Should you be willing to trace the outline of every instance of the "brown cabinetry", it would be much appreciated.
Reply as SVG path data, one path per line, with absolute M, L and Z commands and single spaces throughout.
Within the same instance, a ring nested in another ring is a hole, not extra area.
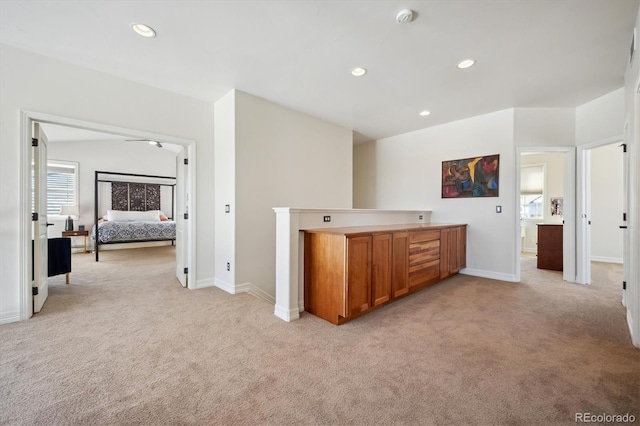
M 372 281 L 371 285 L 372 291 L 372 305 L 377 306 L 389 301 L 391 297 L 392 267 L 392 234 L 372 235 Z
M 406 232 L 393 232 L 393 239 L 392 264 L 392 297 L 394 298 L 402 296 L 409 292 L 409 275 L 408 271 L 409 247 L 409 233 L 405 231 Z
M 537 268 L 561 271 L 563 270 L 563 225 L 559 224 L 538 224 Z
M 436 283 L 442 279 L 458 272 L 466 264 L 466 225 L 407 225 L 390 227 L 362 227 L 310 230 L 305 232 L 305 310 L 337 325 L 405 295 Z

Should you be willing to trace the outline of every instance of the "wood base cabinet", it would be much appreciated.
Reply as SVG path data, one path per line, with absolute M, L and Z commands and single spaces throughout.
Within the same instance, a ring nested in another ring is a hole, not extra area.
M 389 303 L 398 298 L 432 285 L 464 268 L 466 264 L 466 225 L 405 225 L 407 226 L 335 228 L 305 231 L 304 255 L 305 295 L 305 310 L 335 324 L 341 324 L 371 310 Z
M 537 229 L 538 233 L 537 250 L 537 269 L 543 269 L 562 271 L 563 269 L 563 224 L 538 224 Z

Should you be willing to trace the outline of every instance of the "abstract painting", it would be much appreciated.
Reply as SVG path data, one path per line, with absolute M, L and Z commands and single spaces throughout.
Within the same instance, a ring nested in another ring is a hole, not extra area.
M 464 159 L 447 161 L 442 161 L 442 198 L 496 197 L 499 195 L 499 155 L 489 155 Z

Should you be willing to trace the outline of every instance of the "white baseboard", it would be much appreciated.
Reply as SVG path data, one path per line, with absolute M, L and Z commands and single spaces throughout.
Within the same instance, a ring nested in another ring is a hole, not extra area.
M 0 313 L 0 324 L 6 324 L 14 322 L 20 321 L 20 315 L 19 311 L 9 311 L 11 312 L 6 312 Z
M 640 338 L 635 338 L 638 337 L 634 335 L 633 322 L 633 320 L 630 309 L 626 309 L 626 313 L 627 313 L 626 317 L 629 330 L 631 336 L 632 342 L 636 347 L 640 347 Z
M 257 298 L 265 301 L 273 305 L 275 305 L 275 298 L 268 293 L 254 285 L 250 283 L 249 290 L 248 288 L 247 292 Z
M 263 290 L 249 282 L 241 284 L 235 285 L 216 279 L 214 281 L 214 286 L 215 286 L 231 294 L 247 293 L 259 299 L 264 300 L 272 304 L 275 304 L 275 298 Z
M 211 279 L 198 280 L 195 285 L 194 289 L 200 289 L 205 288 L 212 287 L 216 286 L 215 283 L 214 279 L 209 278 Z
M 600 256 L 591 256 L 591 261 L 598 262 L 610 263 L 619 264 L 623 264 L 623 258 L 606 257 Z
M 219 288 L 230 294 L 236 294 L 236 289 L 234 285 L 218 279 L 214 279 L 214 286 Z
M 515 274 L 507 274 L 490 271 L 466 268 L 460 270 L 460 274 L 480 277 L 498 280 L 503 281 L 513 282 L 517 282 Z
M 287 322 L 291 322 L 291 321 L 299 319 L 300 315 L 299 314 L 299 310 L 296 308 L 288 310 L 288 309 L 275 305 L 274 315 L 283 320 Z

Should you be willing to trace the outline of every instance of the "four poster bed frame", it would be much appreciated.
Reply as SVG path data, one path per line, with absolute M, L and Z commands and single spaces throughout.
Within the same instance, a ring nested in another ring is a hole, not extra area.
M 100 242 L 100 221 L 102 217 L 99 211 L 99 183 L 111 183 L 111 210 L 136 211 L 160 210 L 161 202 L 160 197 L 161 187 L 171 187 L 171 221 L 174 221 L 174 212 L 176 177 L 100 171 L 95 171 L 94 196 L 94 227 L 92 233 L 95 246 L 95 261 L 99 262 L 99 249 L 101 245 L 110 244 L 138 243 L 143 242 L 171 241 L 173 246 L 175 242 L 175 232 L 169 237 L 165 236 L 125 240 L 118 239 L 108 242 Z M 130 182 L 122 180 L 115 180 L 110 177 L 130 177 L 148 179 L 150 182 L 140 181 Z M 128 222 L 129 224 L 138 223 L 142 225 L 149 222 Z M 153 186 L 158 186 L 156 195 Z M 114 184 L 122 189 L 114 189 Z M 148 201 L 147 194 L 152 194 Z M 145 191 L 140 192 L 141 185 Z M 172 181 L 172 183 L 158 183 Z

